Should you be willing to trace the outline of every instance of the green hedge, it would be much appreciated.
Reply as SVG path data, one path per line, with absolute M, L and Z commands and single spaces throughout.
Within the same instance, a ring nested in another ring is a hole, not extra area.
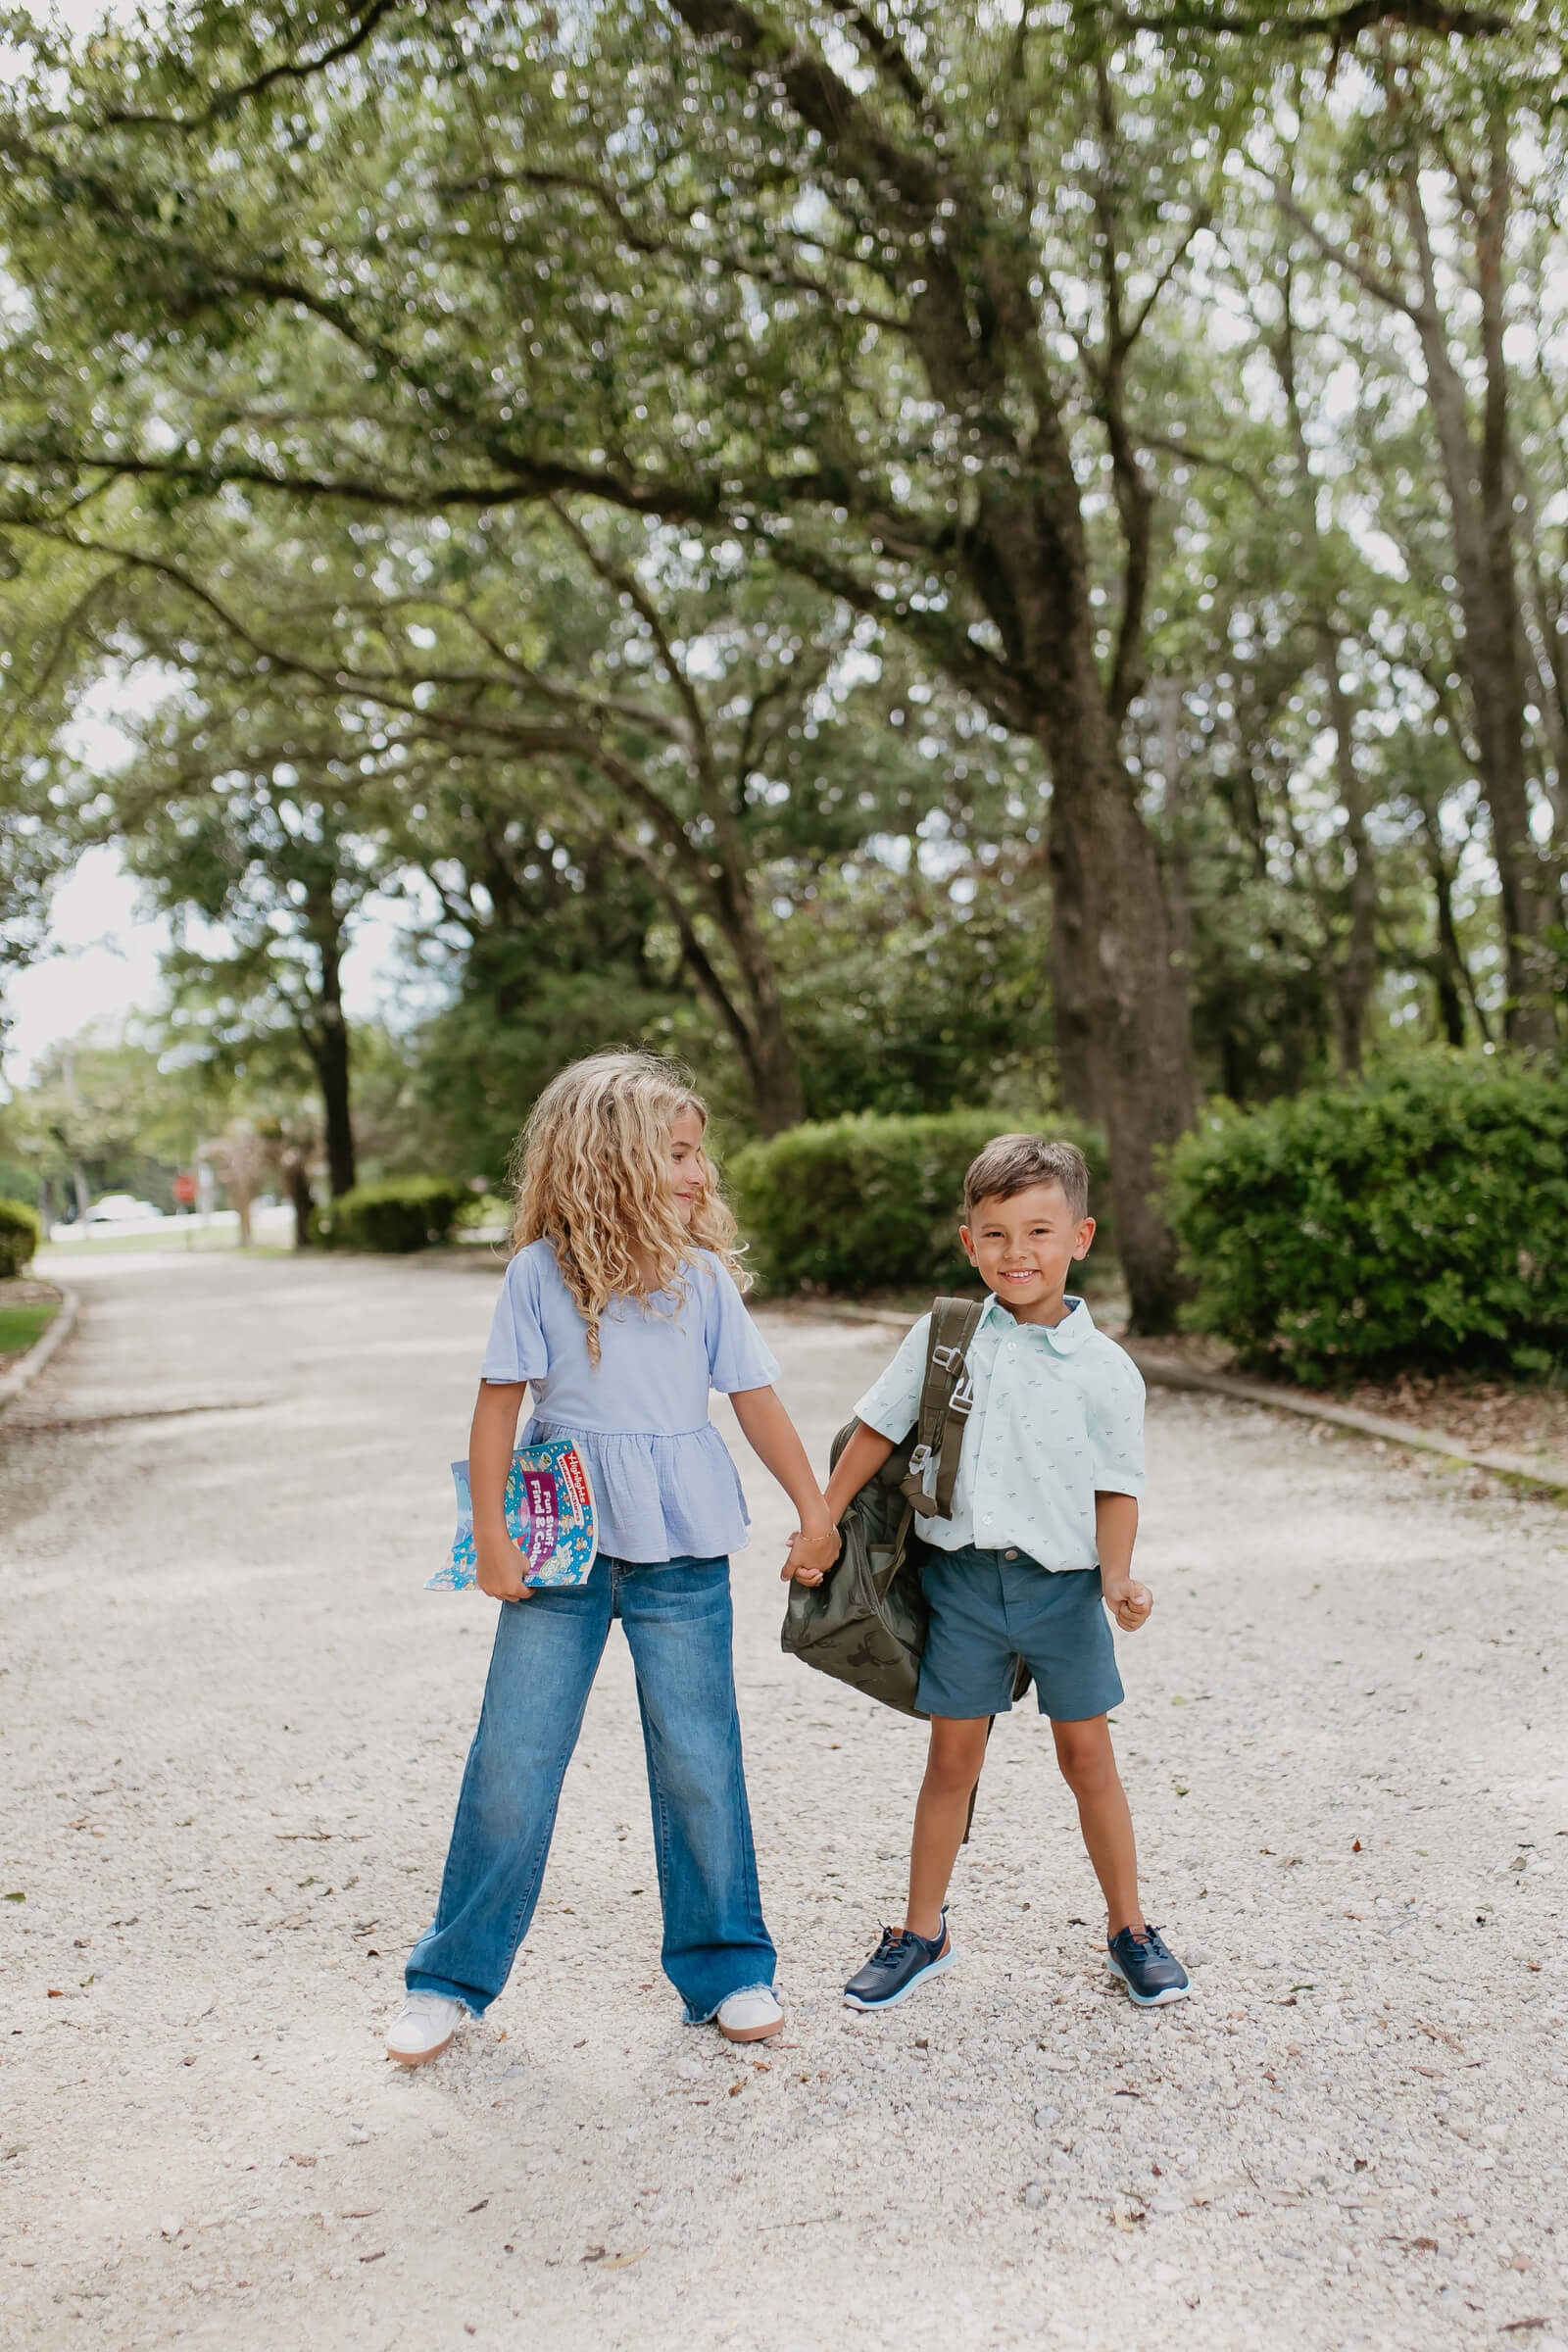
M 466 1185 L 457 1180 L 437 1177 L 412 1177 L 357 1186 L 312 1214 L 312 1238 L 321 1246 L 354 1248 L 387 1253 L 408 1253 L 448 1239 L 459 1210 L 470 1198 Z
M 15 1199 L 0 1197 L 0 1279 L 21 1275 L 30 1263 L 42 1239 L 42 1224 L 37 1213 L 31 1206 Z
M 851 1296 L 890 1288 L 967 1287 L 976 1279 L 956 1241 L 965 1169 L 980 1150 L 998 1134 L 1025 1129 L 1026 1121 L 996 1110 L 978 1109 L 917 1116 L 853 1116 L 793 1128 L 773 1140 L 747 1145 L 726 1166 L 737 1218 L 751 1247 L 750 1262 L 763 1289 L 778 1294 L 811 1286 Z M 1053 1113 L 1044 1131 L 1081 1145 L 1098 1185 L 1104 1177 L 1103 1146 L 1094 1132 Z
M 1318 1090 L 1245 1115 L 1226 1108 L 1207 1117 L 1173 1152 L 1168 1205 L 1198 1296 L 1189 1320 L 1229 1340 L 1250 1366 L 1281 1368 L 1311 1387 L 1353 1376 L 1455 1367 L 1544 1372 L 1568 1355 L 1568 1083 L 1526 1065 L 1467 1059 L 1435 1055 L 1355 1086 Z

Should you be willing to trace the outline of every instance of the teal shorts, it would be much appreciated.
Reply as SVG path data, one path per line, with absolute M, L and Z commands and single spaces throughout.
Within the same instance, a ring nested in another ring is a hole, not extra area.
M 1105 1713 L 1124 1697 L 1098 1568 L 1050 1572 L 1021 1550 L 966 1546 L 950 1551 L 932 1548 L 921 1575 L 931 1616 L 915 1700 L 919 1713 L 970 1720 L 1010 1711 L 1017 1661 L 1022 1658 L 1033 1674 L 1041 1713 L 1058 1721 L 1079 1721 Z

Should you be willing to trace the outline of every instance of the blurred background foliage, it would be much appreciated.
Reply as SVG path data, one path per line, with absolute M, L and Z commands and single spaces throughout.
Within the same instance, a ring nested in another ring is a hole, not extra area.
M 1563 11 L 1317 10 L 947 12 L 912 1 L 858 13 L 597 2 L 568 16 L 324 5 L 254 16 L 192 0 L 79 41 L 16 18 L 0 119 L 0 958 L 40 952 L 50 884 L 89 845 L 113 842 L 173 932 L 163 1025 L 58 1056 L 5 1111 L 0 1185 L 158 1190 L 203 1137 L 236 1116 L 284 1139 L 319 1198 L 432 1169 L 492 1188 L 530 1098 L 573 1054 L 639 1037 L 693 1063 L 730 1147 L 851 1113 L 914 1116 L 1027 1102 L 1103 1131 L 1135 1313 L 1169 1320 L 1178 1243 L 1152 1199 L 1168 1148 L 1212 1098 L 1262 1106 L 1441 1047 L 1556 1064 L 1564 1041 L 1568 836 L 1568 279 L 1561 220 Z M 371 915 L 404 941 L 375 1021 L 347 1018 L 341 965 Z

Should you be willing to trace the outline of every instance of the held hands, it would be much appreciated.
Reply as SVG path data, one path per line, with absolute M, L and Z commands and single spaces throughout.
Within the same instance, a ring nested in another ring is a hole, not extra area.
M 1152 1593 L 1147 1586 L 1127 1576 L 1102 1579 L 1102 1598 L 1121 1630 L 1131 1632 L 1139 1630 L 1149 1619 L 1152 1606 Z
M 824 1521 L 808 1532 L 797 1530 L 791 1536 L 787 1558 L 781 1573 L 781 1581 L 797 1581 L 806 1586 L 817 1586 L 838 1558 L 842 1541 L 837 1529 L 831 1522 Z

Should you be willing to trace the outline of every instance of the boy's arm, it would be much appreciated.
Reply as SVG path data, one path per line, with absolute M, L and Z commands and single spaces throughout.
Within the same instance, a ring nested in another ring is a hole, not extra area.
M 1122 1631 L 1136 1631 L 1149 1620 L 1153 1596 L 1147 1586 L 1131 1578 L 1131 1559 L 1139 1522 L 1139 1504 L 1135 1495 L 1099 1490 L 1095 1496 L 1097 1544 L 1101 1566 L 1102 1597 Z
M 824 1493 L 825 1506 L 835 1527 L 851 1499 L 877 1471 L 893 1449 L 893 1442 L 863 1423 L 858 1423 L 832 1473 Z M 789 1555 L 781 1572 L 781 1581 L 795 1580 L 808 1586 L 820 1583 L 824 1572 L 806 1551 L 798 1538 L 792 1541 Z
M 482 1591 L 498 1599 L 516 1601 L 529 1596 L 522 1581 L 523 1559 L 507 1529 L 504 1513 L 506 1489 L 515 1443 L 517 1418 L 527 1384 L 483 1382 L 480 1386 L 470 1428 L 468 1465 L 473 1517 L 477 1582 Z
M 796 1506 L 801 1526 L 792 1541 L 791 1556 L 815 1573 L 810 1581 L 816 1581 L 837 1557 L 840 1540 L 797 1430 L 772 1387 L 731 1392 L 730 1401 L 748 1443 Z
M 858 1422 L 831 1474 L 825 1493 L 826 1505 L 835 1525 L 854 1496 L 880 1469 L 894 1449 L 894 1442 L 863 1422 Z

